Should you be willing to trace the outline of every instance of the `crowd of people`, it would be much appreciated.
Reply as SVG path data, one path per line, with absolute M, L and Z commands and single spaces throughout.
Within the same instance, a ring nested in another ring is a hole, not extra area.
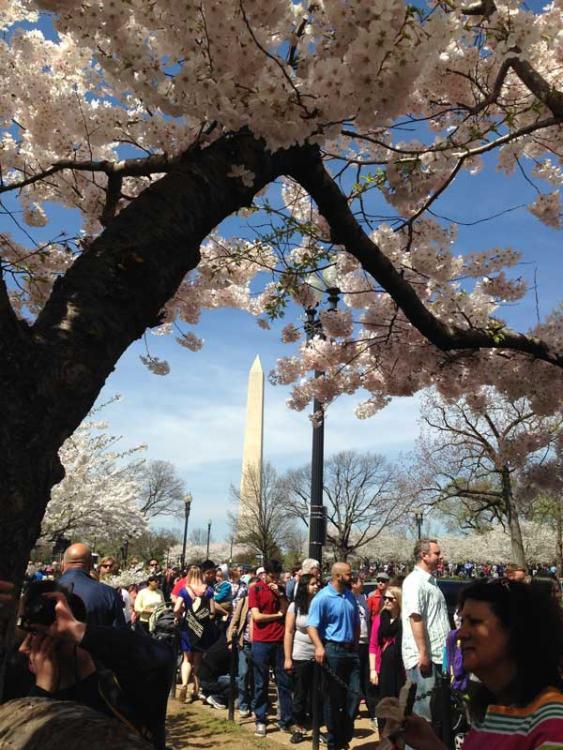
M 34 677 L 33 694 L 77 700 L 119 718 L 125 709 L 129 723 L 161 750 L 165 747 L 164 727 L 168 692 L 177 678 L 176 699 L 185 702 L 201 700 L 218 709 L 225 709 L 234 671 L 239 719 L 254 717 L 256 736 L 266 737 L 270 719 L 297 744 L 310 735 L 318 695 L 323 739 L 329 750 L 345 750 L 353 739 L 356 720 L 363 702 L 376 740 L 407 745 L 414 750 L 442 750 L 446 747 L 434 698 L 437 685 L 445 680 L 468 702 L 472 726 L 463 728 L 465 750 L 527 750 L 563 748 L 562 639 L 558 586 L 547 591 L 529 582 L 526 571 L 514 565 L 487 571 L 464 568 L 470 580 L 463 588 L 454 623 L 435 575 L 446 569 L 437 539 L 421 539 L 415 544 L 413 570 L 391 562 L 354 572 L 348 563 L 335 562 L 325 582 L 318 561 L 307 558 L 298 570 L 284 573 L 280 563 L 273 560 L 251 571 L 238 567 L 217 566 L 211 559 L 183 570 L 161 569 L 158 560 L 150 559 L 141 583 L 116 588 L 104 584 L 118 571 L 115 557 L 102 558 L 94 573 L 90 551 L 84 544 L 74 544 L 65 552 L 62 570 L 43 575 L 30 572 L 20 620 L 24 637 L 18 651 L 28 660 Z M 53 603 L 52 618 L 43 622 L 33 614 L 41 597 Z M 104 693 L 108 671 L 118 676 L 122 693 L 116 696 Z M 410 708 L 406 711 L 398 698 L 410 687 Z M 375 588 L 366 595 L 365 576 L 375 577 Z M 53 648 L 58 639 L 64 641 L 66 649 Z

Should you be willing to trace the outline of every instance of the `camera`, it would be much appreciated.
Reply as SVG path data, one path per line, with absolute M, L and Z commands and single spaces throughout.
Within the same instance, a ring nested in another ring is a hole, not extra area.
M 37 625 L 48 627 L 54 622 L 56 617 L 55 610 L 56 601 L 50 598 L 42 596 L 43 594 L 57 591 L 62 593 L 68 598 L 68 592 L 54 581 L 39 581 L 30 583 L 23 601 L 23 607 L 18 622 L 18 626 L 23 629 L 29 631 L 33 631 Z

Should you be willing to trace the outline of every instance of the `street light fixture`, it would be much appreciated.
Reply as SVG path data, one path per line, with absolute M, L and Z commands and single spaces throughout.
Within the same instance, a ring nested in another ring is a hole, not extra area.
M 324 404 L 314 397 L 313 404 L 313 418 L 311 473 L 311 492 L 309 538 L 309 557 L 318 560 L 322 568 L 322 548 L 326 541 L 326 509 L 323 503 L 324 435 Z M 317 301 L 315 306 L 306 308 L 306 315 L 305 328 L 308 342 L 316 336 L 325 338 L 322 328 L 322 324 L 318 312 L 318 307 L 326 293 L 328 297 L 328 310 L 336 311 L 338 305 L 340 290 L 335 284 L 335 270 L 333 264 L 319 275 L 315 274 L 310 275 L 308 282 L 312 288 Z M 315 378 L 321 377 L 323 372 L 315 370 Z
M 422 527 L 424 516 L 422 511 L 415 511 L 414 514 L 415 520 L 417 527 L 417 533 L 418 537 L 416 537 L 420 540 L 422 536 Z
M 184 529 L 182 551 L 181 562 L 181 566 L 184 570 L 186 552 L 187 536 L 188 524 L 191 507 L 191 504 L 193 499 L 191 493 L 187 493 L 184 497 Z

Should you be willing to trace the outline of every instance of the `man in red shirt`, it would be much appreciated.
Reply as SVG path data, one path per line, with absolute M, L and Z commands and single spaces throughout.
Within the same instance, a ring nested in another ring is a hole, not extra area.
M 253 625 L 251 654 L 253 663 L 255 686 L 255 699 L 256 735 L 262 737 L 266 735 L 266 718 L 269 668 L 274 669 L 278 693 L 280 715 L 279 728 L 283 731 L 291 732 L 292 718 L 292 706 L 290 680 L 288 673 L 284 669 L 284 651 L 283 647 L 285 614 L 288 604 L 284 589 L 278 581 L 283 566 L 277 560 L 265 563 L 265 579 L 256 583 L 249 591 L 249 608 L 251 612 Z
M 376 589 L 368 595 L 367 601 L 370 612 L 370 619 L 373 623 L 374 618 L 379 614 L 383 604 L 383 596 L 389 584 L 389 575 L 384 572 L 379 572 L 376 577 L 377 585 Z

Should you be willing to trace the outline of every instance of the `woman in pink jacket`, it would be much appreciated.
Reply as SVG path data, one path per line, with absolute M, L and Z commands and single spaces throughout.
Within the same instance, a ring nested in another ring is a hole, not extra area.
M 397 697 L 405 681 L 405 675 L 401 653 L 402 628 L 401 621 L 401 589 L 395 586 L 389 586 L 385 592 L 383 598 L 383 606 L 379 615 L 374 618 L 372 624 L 369 647 L 370 673 L 370 683 L 379 686 L 379 699 L 390 696 Z M 379 720 L 379 730 L 383 729 L 384 721 Z

